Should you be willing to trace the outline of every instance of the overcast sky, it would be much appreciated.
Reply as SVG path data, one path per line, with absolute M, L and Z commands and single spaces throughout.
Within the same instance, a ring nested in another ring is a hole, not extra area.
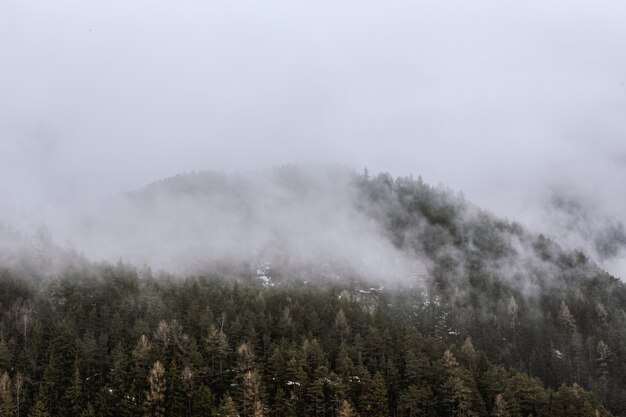
M 33 206 L 37 202 L 130 189 L 159 178 L 194 169 L 244 170 L 286 163 L 336 163 L 399 175 L 421 174 L 428 183 L 442 183 L 502 215 L 530 221 L 536 218 L 536 199 L 555 187 L 574 187 L 610 213 L 625 212 L 626 141 L 626 2 L 611 0 L 582 1 L 562 0 L 405 1 L 181 0 L 174 1 L 134 0 L 0 0 L 0 189 L 5 213 Z

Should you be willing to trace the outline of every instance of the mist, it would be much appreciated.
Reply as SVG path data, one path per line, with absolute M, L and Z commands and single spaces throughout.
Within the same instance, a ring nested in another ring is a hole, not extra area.
M 626 54 L 626 35 L 623 23 L 626 5 L 606 0 L 590 4 L 557 0 L 538 3 L 485 1 L 477 5 L 458 1 L 430 2 L 283 2 L 144 2 L 99 1 L 87 3 L 9 0 L 0 3 L 0 196 L 0 221 L 22 231 L 35 230 L 44 222 L 55 240 L 97 258 L 148 260 L 170 266 L 176 262 L 158 251 L 165 232 L 174 246 L 185 230 L 150 229 L 153 223 L 128 209 L 121 196 L 154 181 L 199 169 L 235 174 L 285 164 L 337 164 L 396 175 L 421 174 L 426 181 L 462 191 L 469 201 L 558 239 L 561 245 L 582 249 L 613 274 L 626 276 L 619 230 L 626 211 L 624 194 L 626 142 Z M 171 203 L 158 218 L 188 218 L 188 235 L 198 239 L 189 249 L 228 255 L 231 245 L 214 242 L 236 242 L 244 253 L 258 253 L 273 232 L 288 236 L 314 235 L 315 257 L 322 251 L 357 259 L 356 252 L 387 254 L 403 276 L 415 269 L 400 253 L 375 241 L 378 231 L 351 212 L 338 190 L 326 189 L 330 195 L 283 209 L 255 207 L 253 214 L 262 226 L 243 226 L 228 208 L 203 204 L 220 213 L 204 217 L 206 230 L 190 221 L 201 215 L 183 201 Z M 327 229 L 318 227 L 326 220 L 322 212 L 338 204 L 342 208 Z M 235 233 L 209 233 L 211 223 L 230 224 Z M 617 247 L 607 250 L 600 241 L 612 230 Z M 576 206 L 575 215 L 558 203 L 563 195 Z M 128 245 L 121 246 L 109 235 L 125 232 Z M 284 241 L 302 257 L 301 241 Z M 347 235 L 363 246 L 343 246 Z M 269 232 L 279 217 L 287 225 Z M 311 224 L 299 217 L 309 210 Z M 376 262 L 358 268 L 374 270 Z M 151 236 L 146 243 L 135 236 Z
M 313 279 L 343 282 L 358 279 L 379 285 L 396 284 L 420 285 L 426 276 L 429 262 L 426 257 L 393 244 L 382 224 L 360 208 L 369 204 L 357 187 L 358 174 L 343 167 L 309 166 L 289 166 L 273 169 L 227 174 L 206 171 L 189 173 L 158 181 L 132 192 L 66 204 L 50 206 L 41 216 L 35 228 L 22 234 L 7 227 L 0 234 L 0 242 L 5 242 L 3 254 L 12 246 L 20 249 L 7 252 L 20 262 L 20 255 L 27 253 L 30 259 L 39 257 L 48 258 L 47 266 L 61 253 L 80 254 L 89 260 L 114 262 L 120 260 L 135 266 L 177 274 L 223 274 L 227 276 L 255 275 L 269 285 L 274 274 L 301 281 Z M 57 262 L 57 268 L 48 268 L 47 274 L 56 274 L 64 264 Z

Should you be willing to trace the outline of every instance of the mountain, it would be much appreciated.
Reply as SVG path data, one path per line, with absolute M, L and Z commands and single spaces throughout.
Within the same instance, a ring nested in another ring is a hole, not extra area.
M 83 382 L 87 399 L 98 414 L 126 403 L 128 413 L 143 405 L 162 376 L 167 415 L 196 415 L 200 396 L 208 411 L 221 405 L 224 414 L 230 397 L 241 414 L 306 415 L 332 416 L 345 411 L 343 401 L 362 415 L 605 415 L 601 403 L 615 415 L 626 415 L 626 291 L 621 281 L 603 271 L 582 252 L 563 249 L 557 242 L 482 210 L 451 191 L 415 179 L 355 173 L 349 169 L 288 166 L 260 172 L 228 175 L 208 172 L 181 175 L 76 211 L 75 222 L 87 257 L 119 256 L 138 266 L 65 262 L 53 275 L 5 266 L 2 277 L 3 341 L 7 355 L 3 366 L 14 385 L 17 372 L 30 376 L 29 405 L 45 395 L 52 414 L 63 412 L 69 388 Z M 109 392 L 117 384 L 133 393 Z

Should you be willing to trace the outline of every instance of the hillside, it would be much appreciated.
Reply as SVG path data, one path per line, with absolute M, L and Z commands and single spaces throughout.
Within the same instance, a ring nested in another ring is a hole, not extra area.
M 243 415 L 250 415 L 241 390 L 251 379 L 267 415 L 336 415 L 344 398 L 362 415 L 593 415 L 601 402 L 615 415 L 626 415 L 626 290 L 620 281 L 601 270 L 581 252 L 565 250 L 551 240 L 476 207 L 461 196 L 418 179 L 363 175 L 341 168 L 306 168 L 289 166 L 258 173 L 232 175 L 198 172 L 164 180 L 77 214 L 87 257 L 98 257 L 89 248 L 106 248 L 103 255 L 119 255 L 137 266 L 100 266 L 58 250 L 40 250 L 32 262 L 7 262 L 2 277 L 3 341 L 7 351 L 4 368 L 13 382 L 18 372 L 31 378 L 25 405 L 41 396 L 54 416 L 63 412 L 74 369 L 97 416 L 110 408 L 112 415 L 121 415 L 122 402 L 132 416 L 145 403 L 146 377 L 158 359 L 165 368 L 168 385 L 164 395 L 168 415 L 198 415 L 197 395 L 205 396 L 206 410 L 213 410 L 230 395 Z M 141 361 L 133 353 L 142 333 L 152 348 Z M 388 411 L 372 411 L 373 385 Z M 185 366 L 194 376 L 193 388 L 183 388 Z M 113 385 L 135 394 L 108 398 Z M 450 400 L 452 392 L 464 392 L 469 405 L 463 410 L 461 397 Z M 221 338 L 221 328 L 226 338 L 218 353 L 210 344 Z M 223 355 L 219 376 L 214 368 L 219 355 Z M 496 414 L 496 395 L 505 410 Z M 291 369 L 272 368 L 293 362 Z M 295 408 L 283 410 L 280 400 Z
M 53 416 L 287 416 L 528 416 L 611 416 L 602 406 L 599 398 L 576 384 L 549 389 L 537 378 L 491 363 L 468 336 L 462 345 L 453 343 L 437 334 L 426 335 L 417 330 L 411 318 L 384 298 L 368 303 L 341 287 L 305 288 L 296 285 L 271 288 L 200 278 L 138 276 L 135 270 L 120 264 L 116 267 L 103 265 L 86 270 L 67 271 L 66 275 L 34 286 L 3 272 L 1 290 L 3 339 L 0 343 L 0 409 L 4 415 Z

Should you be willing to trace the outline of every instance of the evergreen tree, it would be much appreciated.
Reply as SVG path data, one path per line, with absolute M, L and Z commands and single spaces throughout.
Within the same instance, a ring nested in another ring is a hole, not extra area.
M 12 416 L 15 410 L 15 404 L 13 396 L 12 384 L 8 372 L 4 371 L 0 377 L 0 417 L 8 417 Z
M 398 407 L 399 414 L 404 417 L 431 416 L 434 411 L 432 390 L 427 386 L 420 387 L 416 385 L 411 385 L 405 389 L 400 396 Z
M 343 400 L 339 412 L 338 417 L 358 417 L 358 415 L 352 406 L 347 400 Z
M 234 402 L 230 396 L 226 395 L 221 402 L 218 412 L 218 417 L 240 417 L 236 407 Z
M 28 415 L 28 417 L 50 417 L 50 415 L 47 409 L 43 400 L 41 399 L 37 399 L 39 400 L 36 400 L 34 405 L 31 409 Z
M 278 388 L 274 399 L 274 403 L 271 412 L 271 417 L 296 417 L 294 406 L 294 402 L 287 398 L 285 392 L 282 388 Z
M 195 399 L 193 403 L 192 412 L 192 416 L 203 417 L 209 417 L 213 415 L 213 395 L 211 390 L 207 385 L 201 384 L 196 390 L 194 397 Z
M 78 367 L 74 367 L 74 374 L 72 384 L 66 391 L 64 397 L 63 403 L 67 415 L 79 416 L 82 414 L 83 410 L 84 399 L 82 385 L 82 378 L 79 371 Z
M 93 406 L 90 401 L 86 406 L 84 411 L 83 412 L 80 416 L 83 417 L 94 417 L 96 416 L 95 411 Z
M 133 361 L 132 374 L 133 395 L 134 399 L 133 403 L 135 404 L 134 411 L 135 414 L 139 413 L 143 406 L 144 400 L 144 393 L 148 388 L 145 374 L 150 371 L 149 362 L 152 349 L 152 345 L 146 336 L 142 334 L 134 348 L 132 354 Z
M 503 398 L 501 394 L 497 394 L 491 416 L 496 417 L 511 417 L 511 415 L 508 410 L 508 406 L 506 401 Z
M 227 337 L 220 326 L 218 329 L 215 325 L 211 324 L 209 328 L 208 335 L 206 339 L 206 350 L 211 362 L 211 368 L 212 372 L 222 373 L 224 364 L 229 352 L 229 347 Z
M 11 355 L 9 350 L 6 345 L 5 341 L 2 339 L 0 339 L 0 371 L 9 369 L 11 364 Z
M 18 372 L 15 376 L 14 381 L 14 388 L 16 404 L 16 413 L 18 417 L 22 415 L 21 412 L 21 408 L 24 389 L 24 377 L 22 373 Z
M 166 390 L 165 369 L 159 361 L 156 361 L 153 366 L 148 377 L 148 390 L 145 395 L 144 406 L 144 413 L 145 417 L 163 417 L 165 414 L 165 394 Z
M 380 372 L 376 372 L 371 382 L 371 386 L 367 389 L 367 393 L 365 403 L 364 416 L 369 417 L 386 417 L 389 413 L 387 389 L 384 378 Z

